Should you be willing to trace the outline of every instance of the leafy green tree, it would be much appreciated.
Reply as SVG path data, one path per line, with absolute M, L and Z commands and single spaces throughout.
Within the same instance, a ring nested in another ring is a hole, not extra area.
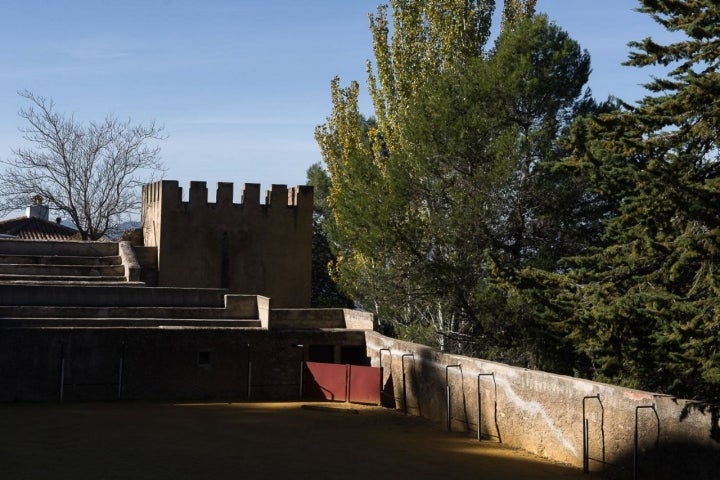
M 382 140 L 374 144 L 374 152 L 380 160 L 384 150 L 392 151 L 402 143 L 398 127 L 398 115 L 402 114 L 426 78 L 440 72 L 462 68 L 466 62 L 483 56 L 485 46 L 490 35 L 490 30 L 495 4 L 494 0 L 442 0 L 434 3 L 421 0 L 391 0 L 389 4 L 392 11 L 392 37 L 390 31 L 391 21 L 388 17 L 387 6 L 379 6 L 376 15 L 370 15 L 370 28 L 373 39 L 373 49 L 376 62 L 367 64 L 369 87 L 377 121 L 377 131 Z
M 307 177 L 307 184 L 314 187 L 313 236 L 312 241 L 312 273 L 311 306 L 315 308 L 353 308 L 353 301 L 342 293 L 340 291 L 336 283 L 330 276 L 329 272 L 333 270 L 335 259 L 331 249 L 324 224 L 332 222 L 332 213 L 327 204 L 327 198 L 330 187 L 330 178 L 319 162 L 309 167 L 306 173 Z
M 503 9 L 501 23 L 501 30 L 504 31 L 514 29 L 526 19 L 535 14 L 536 0 L 504 0 L 503 5 Z
M 634 66 L 659 65 L 671 67 L 666 78 L 655 78 L 646 85 L 650 94 L 635 106 L 625 105 L 616 111 L 585 119 L 574 126 L 574 155 L 568 164 L 591 177 L 599 192 L 611 201 L 615 213 L 606 223 L 605 248 L 575 260 L 571 274 L 566 281 L 565 296 L 559 299 L 572 315 L 566 325 L 569 337 L 590 362 L 589 376 L 630 386 L 692 397 L 720 398 L 720 314 L 718 307 L 720 256 L 720 157 L 720 105 L 716 99 L 720 88 L 720 3 L 707 0 L 642 0 L 640 11 L 650 14 L 661 26 L 680 34 L 676 42 L 661 46 L 649 38 L 630 44 L 633 49 L 627 63 Z
M 390 2 L 392 20 L 388 15 L 388 7 L 379 7 L 376 15 L 369 16 L 376 62 L 374 66 L 368 62 L 369 88 L 376 115 L 370 123 L 358 112 L 359 84 L 353 81 L 348 87 L 341 87 L 339 78 L 334 79 L 331 85 L 332 111 L 325 124 L 316 128 L 316 137 L 332 183 L 328 202 L 334 213 L 330 235 L 336 247 L 337 261 L 335 275 L 341 287 L 362 306 L 379 314 L 380 326 L 390 333 L 393 327 L 383 319 L 400 315 L 409 316 L 416 288 L 412 279 L 404 277 L 407 265 L 413 261 L 396 251 L 397 239 L 387 235 L 387 223 L 392 212 L 395 198 L 389 190 L 385 165 L 390 154 L 402 144 L 397 118 L 421 86 L 423 79 L 447 69 L 457 68 L 470 59 L 481 57 L 489 35 L 494 4 L 493 0 L 447 0 L 429 3 L 421 0 L 394 0 Z
M 449 349 L 517 363 L 538 365 L 544 339 L 542 326 L 534 320 L 543 306 L 523 291 L 525 282 L 536 282 L 526 269 L 555 269 L 561 256 L 578 252 L 597 239 L 597 222 L 590 212 L 585 180 L 553 168 L 554 163 L 564 154 L 558 140 L 572 118 L 593 105 L 581 92 L 589 71 L 589 58 L 565 33 L 541 16 L 528 21 L 517 12 L 532 13 L 534 2 L 506 2 L 505 19 L 504 30 L 493 51 L 484 50 L 492 8 L 489 3 L 469 17 L 465 2 L 453 3 L 455 21 L 440 15 L 424 2 L 394 2 L 393 6 L 393 39 L 387 39 L 388 21 L 382 8 L 372 22 L 378 71 L 370 74 L 370 90 L 378 120 L 366 121 L 357 110 L 358 83 L 342 89 L 337 78 L 332 83 L 333 110 L 326 123 L 315 132 L 332 181 L 329 204 L 335 216 L 329 230 L 338 258 L 335 274 L 342 288 L 364 307 L 377 312 L 384 331 Z M 426 42 L 446 29 L 450 33 L 441 41 Z M 471 33 L 458 34 L 457 25 L 472 25 Z
M 462 76 L 450 71 L 429 79 L 401 118 L 404 147 L 388 158 L 389 189 L 399 200 L 390 224 L 399 240 L 395 247 L 413 259 L 406 274 L 421 279 L 422 291 L 428 298 L 441 299 L 459 328 L 457 332 L 439 330 L 460 343 L 472 342 L 471 353 L 512 363 L 546 367 L 555 358 L 555 342 L 548 341 L 546 325 L 539 321 L 545 307 L 531 291 L 542 287 L 527 270 L 558 270 L 562 257 L 583 251 L 599 240 L 598 212 L 602 210 L 589 192 L 588 179 L 555 169 L 564 154 L 560 139 L 577 113 L 596 107 L 583 88 L 589 74 L 589 57 L 567 34 L 542 15 L 523 20 L 502 33 L 491 56 L 467 64 Z

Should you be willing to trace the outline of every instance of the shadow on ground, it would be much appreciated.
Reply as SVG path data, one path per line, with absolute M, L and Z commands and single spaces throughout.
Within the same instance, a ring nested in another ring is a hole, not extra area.
M 305 408 L 299 403 L 79 403 L 75 404 L 0 404 L 0 426 L 4 433 L 0 442 L 0 462 L 5 480 L 59 478 L 88 479 L 209 479 L 242 478 L 344 479 L 397 478 L 430 479 L 441 478 L 526 479 L 587 478 L 580 470 L 548 462 L 490 441 L 481 442 L 460 434 L 449 434 L 426 420 L 383 408 L 338 404 L 312 404 L 324 408 Z

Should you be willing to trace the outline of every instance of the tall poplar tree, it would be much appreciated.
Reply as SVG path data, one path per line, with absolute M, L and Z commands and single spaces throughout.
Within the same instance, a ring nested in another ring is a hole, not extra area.
M 423 0 L 391 0 L 388 6 L 380 6 L 375 15 L 369 15 L 375 61 L 367 64 L 369 89 L 374 108 L 374 116 L 370 122 L 360 114 L 358 107 L 359 84 L 353 80 L 348 87 L 342 87 L 338 77 L 331 82 L 332 111 L 325 124 L 316 128 L 316 137 L 332 183 L 328 202 L 334 214 L 332 223 L 325 224 L 338 256 L 334 275 L 341 287 L 366 308 L 380 314 L 380 325 L 388 330 L 391 326 L 383 321 L 389 316 L 417 314 L 417 309 L 408 304 L 408 298 L 416 298 L 416 286 L 404 271 L 414 261 L 396 250 L 397 240 L 389 226 L 397 199 L 390 190 L 386 168 L 387 158 L 403 144 L 398 119 L 421 86 L 424 79 L 446 70 L 459 68 L 469 60 L 482 57 L 489 37 L 495 0 L 445 0 L 438 2 L 427 2 Z
M 576 253 L 586 239 L 570 238 L 579 222 L 578 207 L 583 205 L 585 186 L 574 177 L 553 171 L 552 165 L 564 154 L 558 140 L 572 117 L 592 103 L 581 94 L 589 72 L 589 58 L 569 36 L 543 16 L 533 17 L 534 1 L 505 1 L 503 31 L 493 49 L 486 48 L 493 8 L 492 2 L 440 1 L 392 1 L 392 36 L 387 8 L 370 17 L 377 63 L 369 66 L 369 88 L 375 111 L 372 121 L 358 113 L 358 83 L 342 88 L 337 78 L 331 84 L 333 108 L 327 122 L 315 131 L 332 184 L 328 201 L 334 217 L 326 227 L 338 258 L 333 273 L 339 284 L 364 308 L 377 312 L 384 332 L 447 349 L 525 365 L 539 366 L 546 345 L 552 349 L 537 318 L 539 305 L 523 291 L 523 268 L 554 268 L 562 254 Z
M 412 267 L 429 298 L 442 298 L 456 322 L 458 332 L 448 332 L 460 342 L 474 342 L 471 353 L 516 364 L 550 367 L 556 348 L 540 318 L 543 307 L 530 292 L 535 286 L 527 280 L 525 270 L 556 270 L 561 257 L 584 250 L 597 239 L 596 206 L 585 178 L 554 170 L 564 153 L 561 140 L 576 112 L 595 106 L 583 89 L 589 74 L 590 58 L 563 30 L 543 16 L 522 19 L 501 34 L 491 55 L 469 63 L 461 76 L 451 71 L 429 79 L 400 121 L 405 146 L 389 158 L 388 165 L 391 189 L 405 203 L 395 206 L 396 215 L 390 225 L 406 239 L 397 245 L 414 257 Z
M 561 299 L 572 315 L 566 325 L 569 336 L 589 362 L 591 376 L 635 387 L 687 396 L 720 399 L 720 312 L 717 305 L 720 292 L 720 138 L 720 3 L 712 0 L 642 0 L 640 11 L 648 14 L 669 31 L 678 33 L 678 40 L 663 46 L 649 38 L 630 44 L 633 49 L 626 64 L 635 66 L 660 65 L 670 68 L 666 78 L 655 78 L 646 85 L 649 94 L 635 106 L 625 105 L 619 110 L 582 121 L 575 126 L 575 154 L 568 164 L 591 175 L 598 190 L 611 201 L 616 214 L 606 222 L 606 248 L 574 261 L 574 268 L 566 284 L 566 296 Z

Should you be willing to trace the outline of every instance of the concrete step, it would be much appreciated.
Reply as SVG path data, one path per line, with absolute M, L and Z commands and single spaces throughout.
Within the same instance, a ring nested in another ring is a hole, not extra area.
M 45 266 L 53 266 L 57 265 L 70 266 L 115 266 L 123 264 L 120 256 L 67 256 L 45 255 L 0 255 L 0 264 L 28 265 Z
M 14 276 L 20 275 L 20 276 L 55 277 L 124 277 L 125 273 L 125 268 L 121 265 L 102 265 L 98 264 L 86 265 L 71 265 L 55 264 L 51 265 L 35 264 L 12 264 L 0 262 L 0 279 L 3 275 Z
M 16 239 L 0 239 L 0 255 L 31 255 L 54 256 L 118 256 L 118 244 L 114 242 L 65 241 L 24 240 Z
M 0 254 L 0 264 L 31 265 L 111 265 L 121 265 L 122 261 L 120 256 L 70 256 L 48 255 L 4 255 Z
M 0 318 L 0 330 L 7 328 L 184 328 L 188 327 L 219 328 L 261 328 L 261 321 L 257 319 L 195 319 L 191 318 L 183 319 L 153 318 L 58 318 L 51 317 L 47 318 Z
M 0 306 L 0 326 L 7 318 L 50 318 L 85 319 L 91 318 L 108 319 L 150 318 L 163 319 L 231 319 L 235 320 L 246 319 L 255 319 L 257 314 L 255 310 L 229 310 L 225 308 L 207 307 L 85 307 L 63 306 Z
M 121 285 L 127 283 L 124 276 L 110 275 L 111 276 L 95 275 L 97 276 L 89 275 L 76 276 L 70 275 L 33 275 L 11 274 L 0 274 L 0 284 L 39 284 L 50 285 L 54 284 L 58 285 L 67 284 L 81 285 L 84 283 L 101 283 L 117 285 Z
M 212 307 L 221 308 L 225 306 L 224 295 L 228 293 L 226 289 L 206 289 L 139 286 L 135 283 L 131 284 L 89 284 L 89 282 L 78 282 L 74 284 L 61 284 L 30 282 L 18 282 L 14 283 L 0 284 L 0 305 L 11 306 L 40 306 L 61 307 L 65 306 L 90 307 Z
M 56 281 L 46 280 L 44 281 L 28 280 L 0 281 L 0 288 L 5 285 L 30 286 L 86 286 L 90 285 L 95 286 L 118 287 L 127 287 L 131 286 L 138 287 L 144 287 L 145 283 L 141 281 L 135 281 L 129 282 L 123 279 L 117 280 L 97 280 L 90 282 L 82 280 L 76 281 Z

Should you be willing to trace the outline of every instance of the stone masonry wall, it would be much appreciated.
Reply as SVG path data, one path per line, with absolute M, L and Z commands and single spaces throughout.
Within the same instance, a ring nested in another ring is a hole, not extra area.
M 302 186 L 288 189 L 285 185 L 274 185 L 266 194 L 264 205 L 260 203 L 260 188 L 258 184 L 244 184 L 241 204 L 233 203 L 233 183 L 218 183 L 215 203 L 208 202 L 208 191 L 205 182 L 191 182 L 188 201 L 182 201 L 182 190 L 176 181 L 160 181 L 143 187 L 142 221 L 145 245 L 158 248 L 158 286 L 209 288 L 228 288 L 231 293 L 258 294 L 270 297 L 275 308 L 304 308 L 310 306 L 311 282 L 312 218 L 313 196 L 312 187 Z
M 184 399 L 245 399 L 262 400 L 280 400 L 297 399 L 299 382 L 299 363 L 314 345 L 334 345 L 341 349 L 346 346 L 353 348 L 364 347 L 363 331 L 328 332 L 314 331 L 275 332 L 259 329 L 186 328 L 21 328 L 5 329 L 0 336 L 0 402 L 15 401 L 58 401 L 62 392 L 63 401 L 123 400 Z
M 583 468 L 583 402 L 588 425 L 589 471 L 605 470 L 613 478 L 632 478 L 636 411 L 638 420 L 638 478 L 682 478 L 705 479 L 717 478 L 720 467 L 720 410 L 715 406 L 558 375 L 524 369 L 462 356 L 445 354 L 424 346 L 392 339 L 373 332 L 366 332 L 367 354 L 374 366 L 383 366 L 383 404 L 440 422 L 446 428 L 447 423 L 446 378 L 450 387 L 450 423 L 452 431 L 463 431 L 476 436 L 478 421 L 478 385 L 482 410 L 482 431 L 485 441 L 498 441 L 567 464 Z M 403 362 L 406 383 L 403 387 Z

